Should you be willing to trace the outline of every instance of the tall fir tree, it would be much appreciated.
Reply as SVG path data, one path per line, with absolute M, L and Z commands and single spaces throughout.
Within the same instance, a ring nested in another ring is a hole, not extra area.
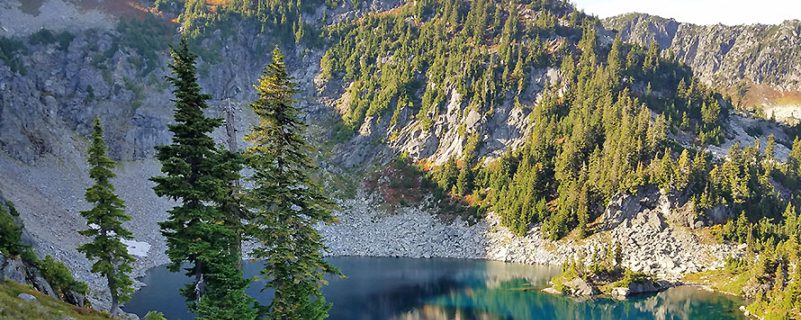
M 111 181 L 115 176 L 113 169 L 116 164 L 107 154 L 107 149 L 100 120 L 96 118 L 94 122 L 92 140 L 88 153 L 88 164 L 90 168 L 90 177 L 95 183 L 87 189 L 85 195 L 86 201 L 95 205 L 92 209 L 80 212 L 87 222 L 88 228 L 78 233 L 90 238 L 91 242 L 78 246 L 78 251 L 84 253 L 87 259 L 94 262 L 91 271 L 100 275 L 106 279 L 111 296 L 111 313 L 113 317 L 120 313 L 119 305 L 128 301 L 133 293 L 132 282 L 130 275 L 132 269 L 131 264 L 136 260 L 129 253 L 126 246 L 121 240 L 130 240 L 133 236 L 131 232 L 123 227 L 123 223 L 132 219 L 125 211 L 125 204 L 115 193 L 115 189 Z
M 267 281 L 265 289 L 272 289 L 276 292 L 271 304 L 263 309 L 263 315 L 270 319 L 326 319 L 330 305 L 325 300 L 321 292 L 325 274 L 339 274 L 338 270 L 323 259 L 324 243 L 314 226 L 319 223 L 330 223 L 336 221 L 331 211 L 334 206 L 310 175 L 317 169 L 310 155 L 310 149 L 302 135 L 306 127 L 299 118 L 293 97 L 296 93 L 296 86 L 288 74 L 282 53 L 276 48 L 273 53 L 273 61 L 266 68 L 257 85 L 258 97 L 250 106 L 261 120 L 245 138 L 252 145 L 245 152 L 246 162 L 254 171 L 251 179 L 253 186 L 247 199 L 252 211 L 249 234 L 260 244 L 251 255 L 265 262 L 265 267 L 261 272 L 261 277 Z
M 210 134 L 222 124 L 222 119 L 205 117 L 204 111 L 208 106 L 206 102 L 210 97 L 202 92 L 197 80 L 195 63 L 196 57 L 189 49 L 186 39 L 170 51 L 174 62 L 170 65 L 172 76 L 166 79 L 174 86 L 175 104 L 175 124 L 168 126 L 173 135 L 173 144 L 157 147 L 157 159 L 162 163 L 162 172 L 166 175 L 150 178 L 157 184 L 154 188 L 157 195 L 170 198 L 180 203 L 169 211 L 169 218 L 160 225 L 167 242 L 167 254 L 171 261 L 169 269 L 175 272 L 185 263 L 189 266 L 184 270 L 194 281 L 181 290 L 190 303 L 190 307 L 199 319 L 251 319 L 256 318 L 255 301 L 244 292 L 250 281 L 244 279 L 240 266 L 241 256 L 237 250 L 241 232 L 239 210 L 230 204 L 230 197 L 233 193 L 233 181 L 239 179 L 242 162 L 239 156 L 216 145 Z

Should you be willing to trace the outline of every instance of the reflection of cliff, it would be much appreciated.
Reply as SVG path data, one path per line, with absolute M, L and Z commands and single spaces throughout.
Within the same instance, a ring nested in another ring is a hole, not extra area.
M 481 262 L 485 265 L 483 269 L 465 269 L 453 275 L 454 279 L 461 282 L 480 279 L 481 285 L 490 288 L 495 288 L 503 286 L 508 282 L 524 278 L 526 283 L 521 286 L 525 288 L 541 288 L 547 285 L 548 281 L 554 276 L 560 272 L 558 267 L 535 266 L 519 264 L 515 264 L 493 261 Z
M 650 298 L 634 302 L 635 308 L 645 312 L 650 312 L 654 314 L 654 318 L 659 320 L 668 319 L 694 319 L 708 317 L 708 310 L 704 306 L 722 305 L 731 307 L 725 308 L 733 312 L 724 316 L 735 317 L 740 317 L 739 312 L 736 311 L 740 301 L 734 298 L 692 287 L 677 287 L 659 294 Z
M 380 258 L 334 257 L 329 260 L 341 269 L 343 273 L 351 276 L 347 279 L 331 279 L 330 285 L 323 290 L 329 296 L 328 300 L 336 305 L 349 304 L 349 308 L 335 308 L 331 310 L 331 319 L 362 319 L 366 313 L 377 319 L 386 319 L 396 317 L 400 319 L 494 319 L 490 313 L 473 313 L 469 310 L 441 309 L 440 305 L 428 303 L 441 297 L 468 295 L 475 290 L 515 289 L 519 293 L 534 286 L 541 288 L 558 270 L 554 268 L 488 261 L 449 259 L 396 259 Z M 373 270 L 394 270 L 391 272 L 377 272 Z
M 347 275 L 347 279 L 329 278 L 330 284 L 323 289 L 327 301 L 334 303 L 329 315 L 332 320 L 392 319 L 405 320 L 474 319 L 478 320 L 515 319 L 590 319 L 594 320 L 641 319 L 743 319 L 736 311 L 740 301 L 733 298 L 688 287 L 670 289 L 660 294 L 624 301 L 607 299 L 581 300 L 543 293 L 539 290 L 555 272 L 552 268 L 472 260 L 446 259 L 410 259 L 351 257 L 336 257 L 329 260 Z M 184 285 L 186 278 L 179 273 L 170 273 L 162 266 L 150 272 L 143 280 L 147 285 L 133 297 L 128 310 L 143 316 L 149 309 L 162 311 L 171 319 L 185 319 L 191 316 L 177 290 Z M 261 292 L 263 283 L 257 282 L 247 291 L 264 303 L 268 303 L 272 296 L 270 292 Z M 255 263 L 246 265 L 245 274 L 253 277 L 262 267 Z
M 480 288 L 464 289 L 431 299 L 429 303 L 418 309 L 403 314 L 399 319 L 607 319 L 611 320 L 624 319 L 741 319 L 742 315 L 736 313 L 738 301 L 722 295 L 703 291 L 696 288 L 685 287 L 673 288 L 657 295 L 622 301 L 603 299 L 585 300 L 581 301 L 561 296 L 556 296 L 536 291 L 519 290 L 526 285 L 526 280 L 519 279 L 504 282 L 496 288 Z

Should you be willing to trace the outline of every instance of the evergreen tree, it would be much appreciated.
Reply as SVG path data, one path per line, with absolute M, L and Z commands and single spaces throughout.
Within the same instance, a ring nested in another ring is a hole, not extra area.
M 796 137 L 792 145 L 791 151 L 787 159 L 787 163 L 786 164 L 788 173 L 793 176 L 797 177 L 801 177 L 801 139 L 798 137 Z
M 676 165 L 675 182 L 675 187 L 679 190 L 684 191 L 688 187 L 691 180 L 691 176 L 692 164 L 690 159 L 688 150 L 684 149 L 680 155 Z
M 111 313 L 114 317 L 120 313 L 119 305 L 128 301 L 133 292 L 132 281 L 129 275 L 132 270 L 131 264 L 136 260 L 128 253 L 126 245 L 121 240 L 130 240 L 133 236 L 131 232 L 123 227 L 123 223 L 132 219 L 125 211 L 124 202 L 115 193 L 115 189 L 111 182 L 115 175 L 112 170 L 116 164 L 107 154 L 107 147 L 104 141 L 103 131 L 100 120 L 96 118 L 94 122 L 92 141 L 89 149 L 88 162 L 90 169 L 90 178 L 94 181 L 93 185 L 86 190 L 85 197 L 87 202 L 94 204 L 92 209 L 80 213 L 86 220 L 89 228 L 78 233 L 91 238 L 91 242 L 79 246 L 78 251 L 84 253 L 87 259 L 94 262 L 91 271 L 100 275 L 106 279 L 111 296 Z
M 210 97 L 202 93 L 197 80 L 195 62 L 196 56 L 189 51 L 185 38 L 178 47 L 171 50 L 173 61 L 170 66 L 173 75 L 167 79 L 174 86 L 175 104 L 175 124 L 168 126 L 173 135 L 173 144 L 157 147 L 157 159 L 162 163 L 162 172 L 166 175 L 150 178 L 157 184 L 154 188 L 156 194 L 176 201 L 180 204 L 170 210 L 168 220 L 159 224 L 167 242 L 167 254 L 171 261 L 169 269 L 176 273 L 185 262 L 188 266 L 186 274 L 194 279 L 181 291 L 191 303 L 190 307 L 199 319 L 255 319 L 254 300 L 244 293 L 249 281 L 245 280 L 240 269 L 240 253 L 233 250 L 238 247 L 240 227 L 232 222 L 239 223 L 238 210 L 233 210 L 228 199 L 233 194 L 231 182 L 238 179 L 242 164 L 238 156 L 216 145 L 209 134 L 223 123 L 221 119 L 206 117 L 203 112 L 208 107 L 206 102 Z
M 472 175 L 471 171 L 467 162 L 459 169 L 459 173 L 457 177 L 456 184 L 455 186 L 457 191 L 457 195 L 462 196 L 466 196 L 471 189 L 472 191 L 472 182 L 471 184 Z
M 767 141 L 765 149 L 765 155 L 762 164 L 764 172 L 764 176 L 766 179 L 769 178 L 772 173 L 774 168 L 775 154 L 775 137 L 772 133 L 767 137 Z
M 620 75 L 622 62 L 622 52 L 621 54 L 622 46 L 622 40 L 620 36 L 621 35 L 617 35 L 614 40 L 607 58 L 608 71 L 611 73 L 611 77 L 614 81 L 618 81 Z
M 267 66 L 257 85 L 258 97 L 250 106 L 259 117 L 259 123 L 245 139 L 252 145 L 245 152 L 247 163 L 255 171 L 251 179 L 254 186 L 247 199 L 253 212 L 249 234 L 260 244 L 251 255 L 266 262 L 260 276 L 267 280 L 266 288 L 275 290 L 274 300 L 263 311 L 269 319 L 325 319 L 330 305 L 325 300 L 320 290 L 326 273 L 339 274 L 338 270 L 324 260 L 322 255 L 325 248 L 321 237 L 314 227 L 318 222 L 329 223 L 336 221 L 331 212 L 333 205 L 310 175 L 316 168 L 309 154 L 310 148 L 302 135 L 305 125 L 300 121 L 293 97 L 297 92 L 296 86 L 288 74 L 282 53 L 276 48 L 273 53 L 272 63 Z

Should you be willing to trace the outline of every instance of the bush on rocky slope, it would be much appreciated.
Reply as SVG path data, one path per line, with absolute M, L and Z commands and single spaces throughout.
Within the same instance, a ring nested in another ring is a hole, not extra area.
M 24 75 L 26 73 L 26 69 L 17 55 L 26 52 L 26 49 L 23 43 L 19 40 L 2 37 L 0 37 L 0 60 L 10 67 L 12 72 L 19 72 Z
M 0 281 L 8 279 L 22 283 L 30 283 L 47 294 L 51 294 L 80 305 L 84 304 L 84 297 L 88 292 L 88 288 L 85 283 L 75 280 L 68 268 L 61 262 L 56 260 L 49 256 L 42 260 L 38 258 L 31 247 L 23 243 L 22 236 L 24 228 L 11 202 L 7 201 L 0 196 L 0 241 L 0 277 Z
M 9 281 L 4 282 L 0 282 L 0 318 L 7 320 L 53 319 L 97 320 L 112 319 L 106 313 L 95 311 L 91 309 L 78 307 L 48 296 L 28 286 Z M 19 294 L 26 294 L 31 295 L 37 299 L 34 301 L 27 301 L 20 298 Z
M 9 203 L 0 203 L 0 252 L 9 255 L 21 255 L 27 247 L 22 244 L 22 228 L 20 225 L 18 215 L 15 208 Z

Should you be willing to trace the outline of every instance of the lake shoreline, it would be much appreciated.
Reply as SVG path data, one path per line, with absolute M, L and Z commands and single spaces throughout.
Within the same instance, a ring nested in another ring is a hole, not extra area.
M 598 319 L 619 319 L 624 316 L 633 316 L 639 319 L 654 319 L 659 314 L 673 315 L 678 318 L 705 319 L 743 319 L 733 315 L 739 305 L 739 299 L 690 287 L 675 287 L 659 293 L 640 295 L 625 300 L 605 299 L 565 299 L 560 296 L 543 293 L 542 289 L 561 271 L 551 266 L 530 265 L 475 259 L 431 258 L 425 259 L 357 256 L 359 257 L 329 257 L 330 261 L 348 275 L 347 279 L 329 278 L 329 285 L 323 288 L 327 300 L 333 303 L 331 320 L 360 318 L 383 319 L 398 317 L 413 319 L 437 317 L 450 319 L 459 314 L 465 317 L 495 317 L 520 319 L 539 318 L 557 318 L 579 313 Z M 150 310 L 168 312 L 168 318 L 187 318 L 185 303 L 177 290 L 188 280 L 179 273 L 170 273 L 163 266 L 148 271 L 145 285 L 124 310 L 141 315 Z M 258 283 L 247 290 L 263 303 L 269 302 L 270 292 L 260 292 L 262 286 Z M 246 266 L 246 276 L 256 275 L 262 266 L 249 262 Z M 675 308 L 676 305 L 684 305 L 693 300 L 691 308 Z

